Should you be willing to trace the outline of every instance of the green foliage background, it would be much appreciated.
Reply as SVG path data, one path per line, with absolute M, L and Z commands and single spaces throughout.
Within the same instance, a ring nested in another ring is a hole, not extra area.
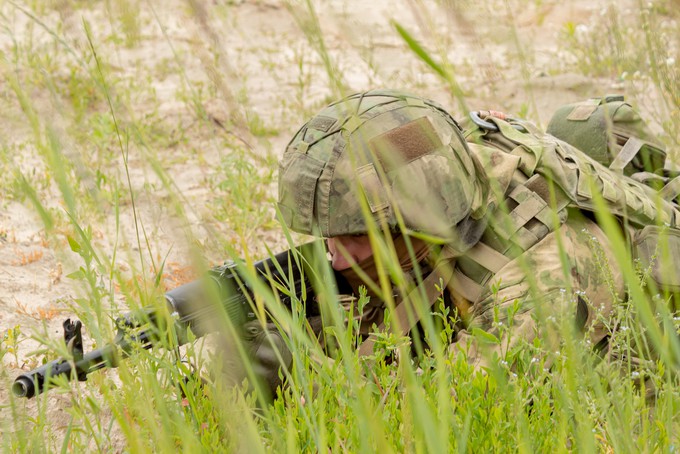
M 113 337 L 113 318 L 133 308 L 160 303 L 162 293 L 231 256 L 257 259 L 306 239 L 285 236 L 275 218 L 277 160 L 297 127 L 323 105 L 346 94 L 377 87 L 403 88 L 440 101 L 459 117 L 469 110 L 488 108 L 511 112 L 544 126 L 558 105 L 612 92 L 623 93 L 641 109 L 677 164 L 680 147 L 680 3 L 676 0 L 581 1 L 525 0 L 360 2 L 352 0 L 244 1 L 67 0 L 0 1 L 0 298 L 0 446 L 7 452 L 201 452 L 316 452 L 599 451 L 610 452 L 675 452 L 678 448 L 680 391 L 672 363 L 677 321 L 662 302 L 641 293 L 639 270 L 629 269 L 634 299 L 621 303 L 612 327 L 611 348 L 624 354 L 634 347 L 644 364 L 605 361 L 566 326 L 557 351 L 538 341 L 499 359 L 497 367 L 482 374 L 444 348 L 451 334 L 447 320 L 431 354 L 416 363 L 405 359 L 390 363 L 386 358 L 405 349 L 409 341 L 384 333 L 368 375 L 351 348 L 357 343 L 353 328 L 339 329 L 336 361 L 324 359 L 298 319 L 284 316 L 297 364 L 288 379 L 293 384 L 272 404 L 217 379 L 200 388 L 196 379 L 180 385 L 190 362 L 207 376 L 219 376 L 217 356 L 228 353 L 216 339 L 198 340 L 176 353 L 171 340 L 163 348 L 140 352 L 116 370 L 93 374 L 86 384 L 65 383 L 31 401 L 17 400 L 8 391 L 16 374 L 67 353 L 59 338 L 60 319 L 76 315 L 87 330 L 86 349 L 100 347 Z M 666 330 L 651 329 L 650 316 Z M 275 303 L 264 293 L 263 304 Z

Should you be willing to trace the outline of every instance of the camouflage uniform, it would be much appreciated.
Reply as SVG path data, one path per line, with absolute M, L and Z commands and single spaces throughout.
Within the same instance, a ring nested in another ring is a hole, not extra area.
M 487 134 L 472 127 L 464 132 L 443 108 L 431 101 L 400 92 L 384 90 L 357 94 L 325 108 L 299 130 L 287 147 L 280 166 L 278 206 L 286 224 L 294 231 L 324 237 L 367 233 L 373 226 L 407 234 L 422 234 L 445 251 L 432 272 L 446 283 L 447 296 L 465 318 L 465 328 L 458 333 L 455 348 L 469 348 L 470 360 L 482 366 L 490 356 L 481 353 L 469 329 L 475 327 L 507 336 L 489 353 L 503 355 L 506 348 L 512 349 L 519 340 L 529 341 L 539 334 L 546 321 L 575 319 L 579 328 L 587 330 L 594 345 L 606 338 L 605 324 L 615 302 L 624 297 L 624 281 L 604 232 L 580 210 L 594 208 L 592 189 L 603 193 L 614 215 L 627 215 L 630 222 L 641 226 L 659 219 L 676 226 L 680 215 L 672 205 L 653 204 L 646 188 L 634 183 L 621 184 L 617 175 L 566 144 L 523 125 L 521 132 L 498 119 L 499 142 L 510 144 L 503 149 L 491 146 Z M 378 320 L 375 301 L 369 308 L 371 321 Z M 498 328 L 511 322 L 514 328 L 509 332 Z M 516 310 L 512 320 L 507 320 L 509 309 Z M 439 296 L 428 293 L 431 300 Z
M 624 297 L 624 288 L 622 276 L 602 230 L 591 220 L 583 218 L 569 220 L 519 257 L 506 265 L 492 277 L 481 296 L 472 303 L 468 325 L 484 329 L 499 338 L 500 342 L 484 352 L 480 351 L 469 333 L 469 328 L 458 333 L 456 348 L 467 348 L 470 341 L 469 361 L 477 365 L 485 366 L 494 355 L 504 359 L 520 342 L 530 342 L 542 332 L 546 337 L 542 340 L 549 342 L 547 347 L 557 348 L 557 339 L 551 336 L 551 332 L 559 331 L 561 322 L 573 319 L 580 330 L 588 330 L 589 339 L 592 345 L 597 345 L 607 337 L 608 331 L 605 323 L 612 312 L 614 303 Z M 562 260 L 560 250 L 564 251 L 566 264 Z M 513 314 L 512 320 L 508 320 L 508 313 Z

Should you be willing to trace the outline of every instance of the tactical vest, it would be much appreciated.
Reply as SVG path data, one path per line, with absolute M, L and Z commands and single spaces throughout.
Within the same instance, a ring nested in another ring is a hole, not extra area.
M 652 172 L 621 172 L 630 164 L 657 162 L 659 155 L 635 141 L 626 152 L 624 143 L 618 153 L 602 156 L 602 163 L 573 146 L 539 130 L 529 122 L 507 118 L 498 112 L 473 113 L 460 125 L 471 152 L 486 172 L 492 193 L 489 203 L 506 215 L 489 216 L 489 223 L 481 239 L 462 256 L 445 248 L 436 266 L 419 287 L 425 290 L 428 302 L 433 305 L 439 296 L 435 284 L 442 282 L 452 291 L 457 308 L 463 312 L 490 292 L 487 283 L 506 265 L 536 244 L 567 221 L 570 209 L 594 213 L 600 199 L 620 222 L 629 242 L 633 257 L 648 271 L 648 287 L 651 291 L 680 294 L 680 208 L 675 200 L 680 190 L 680 177 L 665 182 L 666 186 L 660 190 L 647 184 L 650 180 L 636 179 L 631 176 Z M 416 297 L 408 294 L 395 309 L 395 318 L 400 320 L 401 335 L 408 333 L 418 320 L 406 302 Z M 376 337 L 370 336 L 359 348 L 360 355 L 368 355 L 372 350 Z M 653 159 L 634 160 L 640 150 L 655 154 Z M 609 169 L 604 164 L 617 163 Z M 630 150 L 633 145 L 638 150 L 634 153 Z
M 595 212 L 598 197 L 621 223 L 630 240 L 634 257 L 640 260 L 643 267 L 649 267 L 651 280 L 655 288 L 680 293 L 680 208 L 675 202 L 663 199 L 656 190 L 628 176 L 604 166 L 578 149 L 548 134 L 543 133 L 527 121 L 499 118 L 487 113 L 483 119 L 476 113 L 462 125 L 472 152 L 481 162 L 492 182 L 498 208 L 508 214 L 493 217 L 481 241 L 457 261 L 452 284 L 458 293 L 473 304 L 488 291 L 485 286 L 496 272 L 535 244 L 566 221 L 570 209 Z

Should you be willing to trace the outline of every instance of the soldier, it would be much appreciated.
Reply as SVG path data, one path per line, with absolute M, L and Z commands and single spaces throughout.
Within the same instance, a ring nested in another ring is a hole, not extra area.
M 589 155 L 523 121 L 506 118 L 497 112 L 476 113 L 461 127 L 439 104 L 402 92 L 381 90 L 356 94 L 325 108 L 299 130 L 285 149 L 279 176 L 279 212 L 290 230 L 325 238 L 340 295 L 337 299 L 318 294 L 307 317 L 312 331 L 322 333 L 317 307 L 337 303 L 357 314 L 359 331 L 364 340 L 359 349 L 360 356 L 373 353 L 377 331 L 387 326 L 386 308 L 391 309 L 390 327 L 399 337 L 413 332 L 419 322 L 433 335 L 430 313 L 434 304 L 442 301 L 455 316 L 451 350 L 481 368 L 501 360 L 513 367 L 514 353 L 539 336 L 547 349 L 554 350 L 565 332 L 578 332 L 595 346 L 606 347 L 615 304 L 627 297 L 627 289 L 639 301 L 655 343 L 668 365 L 680 358 L 678 339 L 654 325 L 647 302 L 680 302 L 680 211 L 677 204 L 680 176 L 647 171 L 649 163 L 662 162 L 666 152 L 658 146 L 629 133 L 638 122 L 617 99 L 593 100 L 570 107 L 550 125 L 557 134 L 574 143 L 583 138 L 574 122 L 588 121 Z M 280 383 L 280 367 L 289 368 L 294 358 L 275 323 L 254 318 L 236 265 L 213 269 L 209 279 L 187 284 L 165 294 L 179 323 L 201 336 L 221 326 L 221 317 L 200 317 L 202 313 L 215 314 L 206 303 L 205 283 L 220 284 L 212 290 L 226 292 L 220 303 L 244 342 L 245 355 L 227 355 L 228 369 L 237 383 L 243 382 L 246 360 L 265 391 L 275 392 Z M 292 260 L 290 250 L 255 265 L 257 275 L 277 290 L 283 280 L 297 296 L 314 294 L 321 282 L 308 270 L 318 262 L 315 245 L 297 247 Z M 19 377 L 13 387 L 15 394 L 30 397 L 43 390 L 48 374 L 71 376 L 71 362 L 58 359 Z M 98 368 L 112 346 L 106 346 L 78 360 L 78 378 Z M 616 105 L 611 123 L 618 126 L 612 149 L 598 127 L 611 104 Z M 631 251 L 653 299 L 645 298 L 628 258 Z M 120 323 L 136 327 L 134 314 Z M 482 349 L 479 337 L 495 340 Z M 369 300 L 356 302 L 364 287 Z M 139 339 L 150 345 L 149 336 L 139 334 Z
M 619 181 L 619 177 L 572 147 L 536 130 L 529 123 L 512 124 L 489 115 L 487 131 L 471 122 L 465 131 L 439 104 L 398 91 L 380 90 L 357 94 L 325 108 L 303 126 L 288 144 L 280 165 L 278 209 L 288 227 L 297 232 L 326 238 L 333 268 L 346 276 L 357 296 L 361 285 L 366 285 L 370 298 L 360 322 L 361 333 L 368 337 L 359 350 L 366 355 L 372 351 L 371 325 L 382 323 L 384 308 L 394 304 L 398 328 L 406 334 L 441 296 L 461 318 L 452 348 L 467 351 L 469 361 L 481 366 L 542 334 L 547 323 L 572 320 L 594 345 L 606 343 L 608 332 L 606 325 L 616 303 L 625 297 L 624 280 L 608 238 L 588 210 L 594 209 L 592 190 L 603 193 L 614 216 L 627 216 L 626 225 L 643 226 L 661 221 L 677 227 L 678 211 L 667 202 L 651 203 L 652 195 L 643 185 Z M 470 331 L 478 327 L 502 340 L 483 352 Z M 402 273 L 390 268 L 383 253 L 375 253 L 375 247 L 387 243 Z M 391 283 L 379 278 L 382 272 L 391 275 Z M 444 283 L 443 294 L 436 290 L 438 281 Z M 488 139 L 496 133 L 495 143 Z

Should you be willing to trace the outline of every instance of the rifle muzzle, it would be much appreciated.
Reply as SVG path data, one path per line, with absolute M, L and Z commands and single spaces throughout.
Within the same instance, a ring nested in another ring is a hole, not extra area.
M 33 382 L 28 376 L 23 375 L 16 378 L 12 386 L 12 391 L 15 396 L 20 397 L 27 398 L 31 398 L 35 396 L 35 387 Z

